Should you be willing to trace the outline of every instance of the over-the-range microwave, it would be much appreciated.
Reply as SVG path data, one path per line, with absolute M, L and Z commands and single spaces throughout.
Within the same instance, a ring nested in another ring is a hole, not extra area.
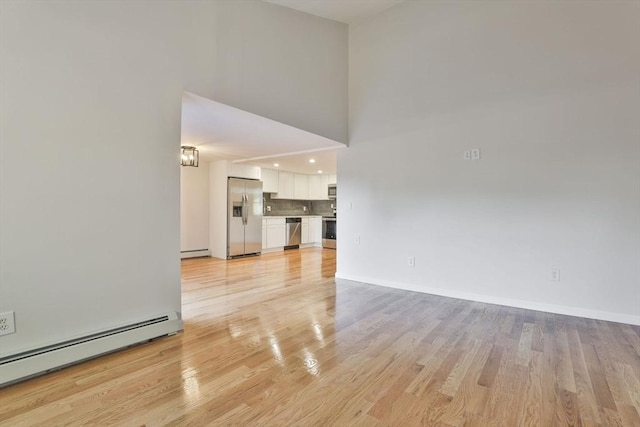
M 331 199 L 336 199 L 337 197 L 337 186 L 334 184 L 332 184 L 328 186 L 328 198 Z

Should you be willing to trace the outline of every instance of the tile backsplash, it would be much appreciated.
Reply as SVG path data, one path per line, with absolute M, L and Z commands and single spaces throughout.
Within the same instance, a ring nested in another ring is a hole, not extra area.
M 301 215 L 322 215 L 324 216 L 333 215 L 333 211 L 332 204 L 336 209 L 337 205 L 337 200 L 323 200 L 313 201 L 303 200 L 273 199 L 272 197 L 272 193 L 264 193 L 265 202 L 265 206 L 270 206 L 271 210 L 265 213 L 266 216 L 278 216 Z

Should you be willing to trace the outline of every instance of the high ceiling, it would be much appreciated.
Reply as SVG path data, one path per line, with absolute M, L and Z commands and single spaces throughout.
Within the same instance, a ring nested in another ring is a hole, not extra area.
M 268 168 L 276 168 L 273 164 L 278 163 L 277 169 L 300 173 L 315 174 L 321 169 L 323 173 L 336 174 L 336 150 L 345 147 L 342 143 L 299 129 L 186 92 L 183 97 L 181 145 L 195 145 L 200 151 L 202 160 L 228 160 L 247 163 Z M 405 0 L 263 0 L 268 2 L 329 19 L 349 24 L 355 23 Z M 314 159 L 316 163 L 310 163 L 309 159 Z
M 287 7 L 314 15 L 349 24 L 355 23 L 367 17 L 378 13 L 396 4 L 403 2 L 405 0 L 263 0 L 265 1 Z
M 338 149 L 327 150 L 280 156 L 254 161 L 249 161 L 248 163 L 265 168 L 308 174 L 314 174 L 318 173 L 327 174 L 336 174 L 336 159 Z
M 302 173 L 315 174 L 319 170 L 331 174 L 336 172 L 335 149 L 345 147 L 342 143 L 257 115 L 205 98 L 184 92 L 182 103 L 182 120 L 181 145 L 189 145 L 198 147 L 202 161 L 221 160 L 239 161 L 275 169 L 273 163 L 279 163 L 281 170 Z M 314 164 L 308 161 L 312 158 L 318 161 Z

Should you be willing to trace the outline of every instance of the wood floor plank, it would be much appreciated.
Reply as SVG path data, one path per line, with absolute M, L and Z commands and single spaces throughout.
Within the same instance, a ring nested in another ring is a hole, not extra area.
M 449 395 L 453 397 L 441 419 L 445 424 L 458 425 L 464 421 L 471 413 L 482 415 L 489 395 L 487 388 L 477 385 L 478 378 L 491 349 L 490 344 L 478 344 L 477 350 L 468 352 L 469 355 L 473 354 L 473 358 L 468 358 L 460 363 L 459 374 L 455 369 L 441 388 L 441 393 Z M 457 375 L 463 375 L 458 381 L 454 392 L 451 388 L 451 381 Z
M 595 398 L 586 363 L 577 330 L 572 330 L 567 332 L 570 353 L 574 370 L 574 380 L 576 387 L 576 393 L 578 402 L 578 406 L 582 417 L 583 422 L 590 421 L 596 424 L 600 424 L 601 420 L 599 415 L 598 404 Z
M 618 412 L 620 416 L 621 421 L 624 425 L 635 426 L 640 426 L 640 415 L 637 410 L 634 406 L 621 404 L 622 405 L 618 405 Z
M 523 394 L 517 408 L 513 408 L 517 415 L 517 425 L 522 426 L 529 426 L 533 427 L 543 425 L 543 415 L 542 380 L 544 375 L 542 367 L 543 365 L 543 357 L 541 352 L 533 352 L 528 367 L 528 376 L 524 385 Z
M 447 298 L 350 282 L 335 284 L 335 251 L 310 248 L 229 261 L 207 258 L 182 260 L 183 333 L 146 343 L 0 389 L 0 426 L 201 426 L 205 425 L 272 426 L 570 426 L 640 426 L 640 331 L 638 327 Z
M 593 345 L 585 345 L 583 349 L 588 370 L 592 385 L 592 389 L 597 400 L 600 406 L 615 411 L 616 409 L 615 403 L 608 384 L 604 370 L 604 367 L 598 357 L 595 349 Z
M 477 383 L 482 386 L 487 387 L 492 387 L 500 365 L 503 351 L 503 348 L 497 345 L 493 345 L 490 353 L 486 361 Z

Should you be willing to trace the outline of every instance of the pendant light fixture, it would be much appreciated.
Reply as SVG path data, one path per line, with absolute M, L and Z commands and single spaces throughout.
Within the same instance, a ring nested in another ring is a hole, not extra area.
M 181 165 L 184 166 L 199 167 L 199 152 L 196 147 L 190 146 L 181 146 Z

